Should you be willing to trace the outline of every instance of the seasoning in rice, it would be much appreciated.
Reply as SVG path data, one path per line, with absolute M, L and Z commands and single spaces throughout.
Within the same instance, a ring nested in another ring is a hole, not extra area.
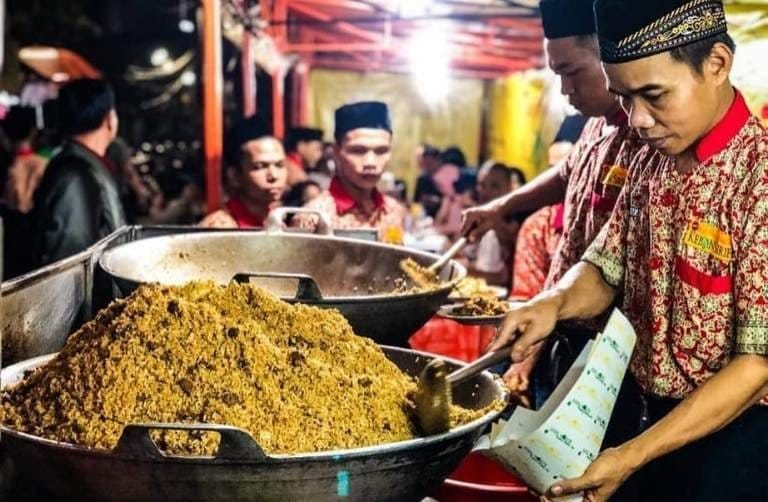
M 476 296 L 469 299 L 454 310 L 454 314 L 459 316 L 474 317 L 486 317 L 503 315 L 509 311 L 509 303 L 492 296 Z
M 441 282 L 435 271 L 421 265 L 411 258 L 406 258 L 400 262 L 400 268 L 411 280 L 416 286 L 416 290 L 431 290 L 439 288 L 441 286 Z
M 418 433 L 412 420 L 414 381 L 393 364 L 373 341 L 355 335 L 339 312 L 286 303 L 249 284 L 231 284 L 226 286 L 197 282 L 178 287 L 151 285 L 141 287 L 126 300 L 117 301 L 71 336 L 63 350 L 50 362 L 27 376 L 22 382 L 0 394 L 5 426 L 45 438 L 101 449 L 113 450 L 126 423 L 203 423 L 231 425 L 248 431 L 265 451 L 270 454 L 312 452 L 368 446 L 410 439 Z M 212 455 L 219 441 L 216 434 L 157 431 L 151 434 L 161 448 L 175 454 Z M 452 408 L 453 425 L 473 421 L 489 411 Z

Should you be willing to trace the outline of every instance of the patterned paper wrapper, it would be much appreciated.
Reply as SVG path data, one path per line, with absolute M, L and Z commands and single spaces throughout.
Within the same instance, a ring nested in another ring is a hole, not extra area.
M 515 472 L 531 489 L 543 494 L 556 481 L 580 476 L 598 455 L 636 340 L 636 335 L 629 322 L 621 312 L 614 310 L 603 332 L 587 344 L 566 375 L 540 410 L 535 411 L 519 407 L 507 421 L 502 420 L 492 425 L 491 432 L 480 439 L 475 449 L 497 460 L 508 469 Z M 577 501 L 582 500 L 581 496 L 561 498 L 557 500 Z

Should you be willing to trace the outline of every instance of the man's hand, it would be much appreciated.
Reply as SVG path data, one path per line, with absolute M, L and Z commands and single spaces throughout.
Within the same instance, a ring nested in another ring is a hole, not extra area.
M 531 408 L 531 401 L 528 394 L 530 389 L 530 378 L 531 370 L 525 362 L 513 364 L 504 375 L 503 378 L 510 395 L 510 400 L 527 408 Z
M 460 235 L 467 235 L 470 242 L 477 242 L 489 231 L 494 229 L 503 219 L 504 215 L 504 204 L 500 203 L 500 199 L 481 206 L 465 210 L 462 215 L 462 225 Z
M 559 497 L 576 494 L 583 492 L 585 499 L 590 502 L 600 502 L 607 501 L 627 479 L 631 475 L 639 468 L 640 463 L 629 449 L 624 447 L 606 449 L 588 468 L 581 477 L 557 482 L 548 490 L 547 497 Z
M 514 339 L 513 349 L 511 354 L 513 362 L 520 363 L 529 357 L 539 348 L 542 343 L 554 330 L 560 311 L 562 300 L 558 294 L 545 293 L 528 302 L 513 306 L 506 315 L 500 329 L 499 335 L 492 345 L 489 350 L 498 350 Z
M 511 400 L 527 408 L 531 408 L 531 401 L 529 397 L 530 389 L 530 381 L 532 372 L 541 354 L 541 350 L 538 350 L 522 362 L 513 364 L 504 375 L 503 378 L 510 393 Z M 543 347 L 540 343 L 539 347 Z

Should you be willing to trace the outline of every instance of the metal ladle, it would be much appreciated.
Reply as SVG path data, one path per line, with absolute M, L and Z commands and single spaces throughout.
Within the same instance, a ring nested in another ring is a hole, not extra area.
M 452 401 L 452 387 L 461 383 L 489 368 L 507 359 L 511 353 L 512 345 L 511 343 L 499 349 L 489 352 L 472 363 L 449 374 L 444 361 L 440 359 L 434 359 L 422 370 L 417 383 L 417 389 L 414 397 L 416 417 L 419 427 L 424 435 L 434 435 L 448 431 L 450 427 L 450 408 Z

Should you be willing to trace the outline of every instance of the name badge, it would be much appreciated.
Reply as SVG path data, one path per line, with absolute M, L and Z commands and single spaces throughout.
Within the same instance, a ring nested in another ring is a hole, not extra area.
M 725 263 L 730 263 L 732 254 L 731 238 L 729 234 L 709 223 L 700 221 L 689 223 L 683 235 L 683 244 L 712 256 Z
M 609 170 L 604 179 L 603 184 L 607 186 L 619 187 L 619 188 L 623 187 L 626 181 L 628 174 L 628 170 L 618 165 L 613 165 Z

